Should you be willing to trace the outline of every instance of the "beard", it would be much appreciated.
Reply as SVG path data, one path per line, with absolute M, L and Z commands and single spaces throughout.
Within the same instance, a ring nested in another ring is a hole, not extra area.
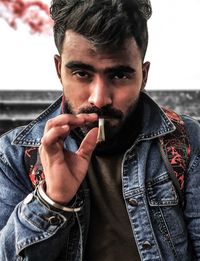
M 110 105 L 103 106 L 102 108 L 99 108 L 95 106 L 90 106 L 82 108 L 76 112 L 73 109 L 73 107 L 69 100 L 65 100 L 65 112 L 68 113 L 74 114 L 74 115 L 82 113 L 96 113 L 99 117 L 104 118 L 104 122 L 105 122 L 104 126 L 105 132 L 105 141 L 102 142 L 97 145 L 97 148 L 101 148 L 106 151 L 108 147 L 111 148 L 113 147 L 113 144 L 119 143 L 119 140 L 123 134 L 123 132 L 126 133 L 126 130 L 130 124 L 130 118 L 134 118 L 135 114 L 138 117 L 135 112 L 138 106 L 138 104 L 139 98 L 133 102 L 129 107 L 126 114 Z M 98 127 L 98 121 L 95 122 L 91 123 L 84 124 L 86 125 L 80 127 L 73 130 L 73 134 L 75 134 L 77 140 L 77 136 L 79 139 L 79 144 L 85 136 L 92 128 L 97 127 Z

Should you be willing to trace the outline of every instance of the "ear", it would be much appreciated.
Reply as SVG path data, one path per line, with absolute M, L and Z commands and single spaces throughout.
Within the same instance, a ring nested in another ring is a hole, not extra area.
M 150 62 L 145 62 L 144 64 L 143 62 L 142 68 L 143 78 L 142 82 L 141 91 L 144 90 L 145 87 L 147 82 L 149 70 L 150 68 Z
M 54 55 L 54 60 L 57 73 L 57 75 L 61 82 L 61 57 L 58 55 Z

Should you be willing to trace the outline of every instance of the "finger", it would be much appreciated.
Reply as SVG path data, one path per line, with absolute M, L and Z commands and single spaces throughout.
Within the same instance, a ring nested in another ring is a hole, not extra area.
M 90 160 L 92 153 L 95 148 L 97 144 L 97 142 L 98 128 L 94 128 L 88 132 L 86 136 L 83 140 L 77 152 L 76 153 L 80 156 L 88 161 Z
M 93 113 L 90 114 L 80 114 L 76 115 L 68 114 L 63 114 L 51 119 L 47 121 L 44 132 L 45 133 L 50 129 L 54 127 L 56 127 L 64 125 L 69 125 L 71 129 L 82 125 L 86 123 L 87 122 L 92 122 L 96 120 L 97 120 L 98 117 L 97 114 Z
M 44 136 L 43 136 L 41 140 L 41 144 L 46 147 L 47 145 L 47 147 L 52 145 L 59 141 L 59 140 L 64 138 L 69 134 L 70 130 L 69 126 L 67 125 L 63 125 L 65 126 L 58 127 L 54 127 L 47 131 Z
M 47 121 L 44 132 L 44 134 L 48 132 L 51 129 L 56 127 L 60 127 L 64 125 L 74 126 L 82 124 L 85 121 L 81 118 L 77 118 L 76 116 L 69 114 L 63 114 L 61 115 L 60 115 Z

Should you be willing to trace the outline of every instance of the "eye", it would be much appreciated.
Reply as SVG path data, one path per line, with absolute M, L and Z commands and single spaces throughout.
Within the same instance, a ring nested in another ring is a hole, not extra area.
M 124 72 L 116 72 L 118 73 L 113 73 L 111 76 L 112 79 L 117 80 L 121 80 L 130 79 L 131 77 L 132 76 L 128 73 Z
M 90 78 L 90 74 L 88 72 L 81 70 L 75 70 L 77 71 L 73 71 L 72 74 L 73 75 L 74 75 L 79 78 L 81 79 L 85 79 Z

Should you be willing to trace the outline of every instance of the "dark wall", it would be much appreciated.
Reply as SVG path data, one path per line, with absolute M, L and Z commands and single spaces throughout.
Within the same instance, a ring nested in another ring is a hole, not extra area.
M 0 134 L 1 134 L 15 127 L 27 124 L 39 114 L 46 108 L 48 107 L 51 102 L 61 95 L 61 92 L 57 91 L 0 91 Z M 200 91 L 167 91 L 150 91 L 148 92 L 160 105 L 167 106 L 175 110 L 181 114 L 187 114 L 200 120 Z

